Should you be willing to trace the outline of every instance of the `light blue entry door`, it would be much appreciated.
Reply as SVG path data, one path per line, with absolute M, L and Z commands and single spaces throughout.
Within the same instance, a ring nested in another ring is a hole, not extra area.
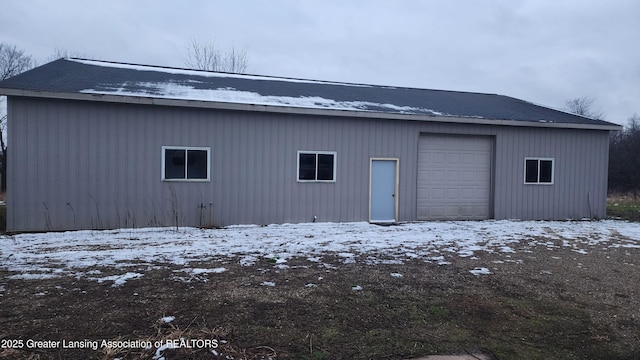
M 370 222 L 396 222 L 396 177 L 397 159 L 385 160 L 379 160 L 371 159 L 370 200 Z

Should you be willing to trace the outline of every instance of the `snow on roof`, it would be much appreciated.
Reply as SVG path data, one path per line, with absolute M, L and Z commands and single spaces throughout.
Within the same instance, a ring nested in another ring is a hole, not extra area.
M 190 80 L 183 82 L 129 82 L 127 87 L 102 87 L 98 89 L 83 89 L 79 92 L 92 94 L 134 96 L 174 99 L 208 101 L 273 106 L 287 106 L 305 108 L 364 111 L 374 110 L 407 114 L 424 113 L 436 115 L 444 115 L 440 112 L 425 108 L 408 106 L 400 106 L 388 103 L 380 103 L 368 101 L 339 101 L 319 96 L 285 96 L 263 95 L 256 92 L 240 90 L 233 87 L 197 87 L 205 82 L 194 80 Z M 192 76 L 211 78 L 229 78 L 246 80 L 275 81 L 290 83 L 343 86 L 354 87 L 372 87 L 371 85 L 355 84 L 325 81 L 288 78 L 279 78 L 264 76 L 195 70 L 148 66 L 117 63 L 109 63 L 100 61 L 80 59 L 68 59 L 82 64 L 140 71 L 147 71 L 151 70 L 173 75 Z
M 230 87 L 211 89 L 196 88 L 193 82 L 184 84 L 168 83 L 139 82 L 128 85 L 135 87 L 136 91 L 128 90 L 123 87 L 116 88 L 86 89 L 80 90 L 80 92 L 90 94 L 136 96 L 159 98 L 208 101 L 260 105 L 275 106 L 285 106 L 305 108 L 363 111 L 370 111 L 374 109 L 403 114 L 428 113 L 435 115 L 444 115 L 441 113 L 433 110 L 408 106 L 402 106 L 364 101 L 338 101 L 317 96 L 302 96 L 298 97 L 262 95 L 255 92 L 240 90 Z
M 0 83 L 0 93 L 21 96 L 51 96 L 90 100 L 99 99 L 87 95 L 109 95 L 118 97 L 123 102 L 135 102 L 137 98 L 168 99 L 191 102 L 184 106 L 201 106 L 212 107 L 221 103 L 262 105 L 275 109 L 285 107 L 294 109 L 334 110 L 378 113 L 407 115 L 410 119 L 429 120 L 437 116 L 442 121 L 460 121 L 452 119 L 481 119 L 482 123 L 505 124 L 499 121 L 508 121 L 513 125 L 524 122 L 538 126 L 556 126 L 560 124 L 570 124 L 574 127 L 587 127 L 616 130 L 619 126 L 603 121 L 582 117 L 506 96 L 491 94 L 356 84 L 337 82 L 225 73 L 79 59 L 59 59 L 4 81 Z M 101 99 L 105 101 L 117 101 L 112 99 Z M 334 111 L 326 115 L 337 115 Z

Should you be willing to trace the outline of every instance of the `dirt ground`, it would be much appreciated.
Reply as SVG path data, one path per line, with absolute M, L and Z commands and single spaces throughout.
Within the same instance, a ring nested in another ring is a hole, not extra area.
M 11 272 L 0 272 L 0 359 L 162 359 L 366 359 L 408 359 L 433 354 L 482 354 L 495 359 L 640 359 L 640 248 L 594 246 L 585 254 L 566 247 L 535 246 L 522 242 L 510 255 L 478 252 L 474 257 L 451 256 L 449 266 L 415 260 L 400 264 L 366 265 L 366 258 L 349 265 L 339 256 L 325 256 L 323 265 L 301 258 L 288 260 L 289 268 L 282 269 L 269 259 L 262 259 L 254 266 L 242 267 L 234 257 L 196 264 L 198 268 L 227 268 L 226 272 L 196 274 L 187 279 L 178 277 L 172 266 L 164 264 L 135 271 L 146 273 L 142 279 L 131 279 L 121 286 L 67 277 L 36 280 L 10 279 Z M 470 268 L 485 268 L 478 276 L 470 272 Z M 96 266 L 104 275 L 116 271 Z

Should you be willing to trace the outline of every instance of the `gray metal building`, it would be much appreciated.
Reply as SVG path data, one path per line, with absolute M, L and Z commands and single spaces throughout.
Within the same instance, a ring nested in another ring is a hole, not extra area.
M 206 72 L 78 59 L 60 59 L 0 83 L 0 93 L 8 96 L 8 231 L 26 231 L 161 226 L 212 226 L 322 221 L 326 222 L 509 219 L 568 219 L 605 217 L 606 203 L 609 131 L 621 127 L 602 121 L 585 118 L 501 95 L 389 87 Z

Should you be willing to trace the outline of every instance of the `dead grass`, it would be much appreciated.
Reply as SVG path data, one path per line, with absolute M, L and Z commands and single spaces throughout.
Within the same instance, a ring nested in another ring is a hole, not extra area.
M 607 215 L 608 217 L 624 219 L 631 221 L 640 221 L 640 198 L 637 198 L 630 194 L 610 194 L 607 200 Z
M 144 277 L 130 280 L 120 287 L 67 277 L 45 280 L 14 280 L 6 278 L 12 274 L 0 272 L 0 339 L 69 340 L 140 340 L 153 342 L 186 339 L 216 339 L 218 347 L 166 349 L 160 353 L 167 359 L 223 359 L 229 356 L 235 359 L 405 359 L 432 354 L 483 352 L 497 359 L 610 359 L 627 360 L 640 358 L 640 250 L 633 248 L 591 248 L 587 254 L 576 253 L 569 248 L 530 247 L 523 242 L 513 255 L 478 252 L 476 259 L 450 256 L 451 266 L 412 260 L 404 264 L 364 265 L 364 258 L 355 264 L 344 264 L 344 258 L 327 256 L 322 259 L 328 266 L 300 258 L 287 261 L 289 268 L 281 269 L 267 258 L 253 266 L 241 267 L 236 259 L 190 264 L 199 268 L 225 267 L 228 271 L 218 274 L 204 274 L 177 282 L 176 266 L 150 270 L 133 268 L 128 270 L 145 273 Z M 157 350 L 152 349 L 0 349 L 0 359 L 153 359 Z M 488 267 L 493 274 L 476 276 L 468 271 L 476 267 Z M 176 319 L 167 324 L 159 320 L 167 315 Z M 276 286 L 262 285 L 271 282 Z

